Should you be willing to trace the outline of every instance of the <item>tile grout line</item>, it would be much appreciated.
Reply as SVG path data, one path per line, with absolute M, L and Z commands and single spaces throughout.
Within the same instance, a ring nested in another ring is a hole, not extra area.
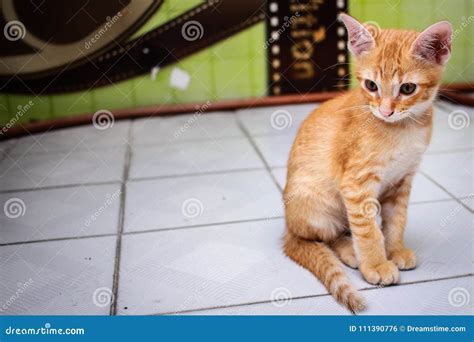
M 35 188 L 14 189 L 6 190 L 0 190 L 0 194 L 16 193 L 23 192 L 45 191 L 49 190 L 62 189 L 67 189 L 77 187 L 87 187 L 107 185 L 121 184 L 121 181 L 115 181 L 94 182 L 88 183 L 74 183 L 70 184 L 58 185 L 47 186 Z
M 263 155 L 257 146 L 253 139 L 253 138 L 245 128 L 238 115 L 236 115 L 237 123 L 239 127 L 243 133 L 247 138 L 254 150 L 257 154 L 261 160 L 265 167 L 269 175 L 273 182 L 276 186 L 280 193 L 284 193 L 282 188 L 279 184 L 276 178 L 271 171 L 271 168 L 265 159 Z
M 461 200 L 455 196 L 443 186 L 437 182 L 430 176 L 425 172 L 423 171 L 419 171 L 420 173 L 437 186 L 447 194 L 454 200 L 457 202 L 471 213 L 474 213 L 474 211 Z M 472 196 L 465 196 L 464 199 L 468 198 L 472 198 Z
M 122 235 L 136 235 L 150 233 L 155 233 L 173 231 L 179 231 L 187 229 L 194 229 L 218 226 L 223 225 L 229 225 L 242 223 L 257 222 L 282 219 L 285 217 L 283 216 L 276 216 L 272 217 L 265 217 L 248 219 L 244 220 L 226 221 L 215 222 L 183 226 L 173 226 L 162 228 L 157 228 L 146 230 L 142 230 L 126 232 L 122 232 Z M 38 240 L 34 240 L 0 243 L 0 247 L 16 245 L 39 243 L 60 241 L 84 239 L 117 236 L 117 233 L 110 233 L 108 234 L 102 234 L 78 236 L 66 237 L 62 237 Z M 448 202 L 457 202 L 450 198 L 444 199 L 426 201 L 422 201 L 413 203 L 409 203 L 410 206 L 433 203 Z M 469 197 L 462 197 L 460 200 L 471 198 Z
M 169 179 L 189 177 L 194 177 L 212 175 L 227 174 L 231 173 L 248 172 L 263 170 L 266 169 L 263 167 L 254 167 L 250 168 L 234 169 L 223 170 L 211 171 L 207 171 L 191 173 L 172 175 L 151 176 L 145 177 L 133 178 L 128 180 L 128 183 L 135 182 L 154 180 Z
M 249 172 L 253 171 L 264 170 L 266 167 L 259 167 L 257 168 L 235 169 L 231 170 L 211 171 L 205 172 L 193 173 L 178 175 L 170 175 L 147 177 L 127 179 L 125 183 L 154 180 L 167 179 L 181 178 L 186 177 L 193 177 L 210 175 L 221 174 L 244 172 Z M 41 187 L 37 188 L 15 189 L 7 190 L 0 190 L 0 194 L 9 193 L 24 192 L 28 192 L 69 188 L 85 186 L 109 185 L 112 184 L 121 184 L 124 182 L 118 181 L 105 181 L 103 182 L 92 183 L 74 184 L 70 184 L 50 186 Z
M 83 236 L 63 237 L 46 239 L 38 240 L 33 240 L 21 241 L 4 243 L 0 243 L 0 247 L 9 246 L 28 244 L 38 243 L 51 242 L 59 241 L 76 240 L 86 239 L 93 238 L 98 238 L 115 236 L 118 234 L 114 233 L 109 233 L 111 234 L 99 234 Z
M 122 236 L 125 235 L 137 235 L 141 234 L 154 233 L 174 231 L 179 231 L 189 229 L 194 229 L 218 226 L 223 225 L 230 225 L 244 223 L 266 221 L 283 219 L 283 216 L 274 216 L 276 217 L 257 218 L 244 220 L 228 221 L 217 222 L 186 226 L 178 226 L 163 228 L 159 228 L 148 230 L 133 231 L 127 232 L 122 232 Z M 119 235 L 116 233 L 112 233 L 108 234 L 101 234 L 84 236 L 70 237 L 55 238 L 39 240 L 22 241 L 16 242 L 12 242 L 0 244 L 0 247 L 16 245 L 61 241 L 74 240 L 94 238 L 109 237 Z
M 178 311 L 175 312 L 171 311 L 160 313 L 148 314 L 152 316 L 184 314 L 196 312 L 217 310 L 222 309 L 238 307 L 249 306 L 261 304 L 267 304 L 272 303 L 272 300 L 264 300 L 260 301 L 250 302 L 245 303 L 225 305 L 221 306 L 213 306 L 211 307 L 194 309 Z M 455 279 L 459 279 L 466 278 L 474 276 L 474 273 L 462 274 L 464 275 L 451 276 L 433 279 L 428 279 L 397 284 L 394 286 L 386 286 L 396 288 L 397 287 L 421 284 L 448 280 Z M 332 297 L 332 295 L 328 293 L 323 294 L 308 295 L 292 297 L 291 300 L 296 300 L 317 298 L 322 297 Z M 383 287 L 373 286 L 369 287 L 363 288 L 356 290 L 362 292 L 383 289 Z
M 11 157 L 20 157 L 32 155 L 37 155 L 44 156 L 48 155 L 63 154 L 71 151 L 67 149 L 60 149 L 62 150 L 44 151 L 37 152 L 17 153 L 7 153 Z M 110 150 L 119 149 L 126 146 L 125 144 L 120 146 L 114 145 L 91 148 L 87 147 L 82 147 L 75 150 L 77 152 L 87 152 L 88 150 L 101 151 L 105 151 Z M 131 146 L 134 149 L 150 148 L 154 148 L 158 147 L 167 142 L 166 140 L 162 141 L 158 141 L 149 143 L 138 143 Z M 177 144 L 187 144 L 203 142 L 208 142 L 214 140 L 210 138 L 195 138 L 193 139 L 188 139 L 174 142 Z M 223 140 L 242 139 L 246 138 L 243 136 L 228 136 L 224 137 L 217 138 L 218 140 L 222 139 Z M 4 151 L 5 153 L 9 152 L 13 149 L 13 145 L 7 149 L 9 150 Z
M 128 139 L 125 158 L 121 188 L 121 198 L 119 214 L 119 219 L 117 235 L 116 246 L 114 269 L 113 277 L 112 290 L 112 301 L 109 314 L 114 317 L 117 313 L 118 293 L 119 288 L 120 272 L 121 253 L 122 241 L 122 235 L 124 228 L 125 213 L 126 191 L 126 185 L 129 175 L 130 167 L 132 156 L 132 124 L 130 123 L 128 134 Z
M 30 151 L 19 153 L 21 152 L 15 152 L 7 154 L 12 158 L 21 158 L 28 157 L 33 155 L 42 156 L 48 156 L 62 154 L 66 154 L 72 152 L 78 152 L 76 153 L 86 152 L 90 150 L 97 151 L 101 151 L 116 150 L 125 147 L 125 145 L 114 145 L 98 147 L 91 148 L 90 146 L 85 145 L 83 146 L 71 149 L 63 149 L 48 151 Z M 82 140 L 79 144 L 83 144 Z M 13 151 L 13 148 L 9 149 Z
M 125 235 L 134 235 L 150 233 L 164 232 L 175 231 L 179 231 L 189 229 L 194 229 L 210 227 L 218 226 L 223 225 L 231 225 L 235 224 L 246 223 L 266 221 L 275 220 L 279 220 L 285 218 L 282 216 L 274 216 L 276 217 L 259 218 L 243 220 L 231 221 L 217 222 L 213 223 L 201 224 L 185 226 L 181 226 L 166 228 L 159 228 L 148 230 L 134 231 L 122 233 Z
M 185 177 L 189 177 L 211 175 L 229 173 L 248 172 L 266 169 L 269 170 L 274 182 L 276 181 L 271 172 L 272 168 L 268 165 L 251 138 L 251 136 L 247 136 L 252 146 L 256 152 L 263 161 L 264 167 L 249 168 L 243 169 L 224 170 L 193 173 L 174 175 L 167 175 L 144 177 L 127 179 L 126 183 L 152 180 L 169 179 Z M 105 185 L 121 184 L 121 181 L 110 181 L 83 183 L 75 183 L 58 185 L 54 185 L 35 188 L 14 189 L 4 190 L 0 190 L 0 194 L 16 193 L 21 192 L 26 192 L 41 191 L 59 189 L 64 189 L 76 187 L 85 187 Z M 463 152 L 472 150 L 472 148 L 467 148 L 465 149 L 461 149 L 432 153 L 427 153 L 428 155 L 443 154 L 447 154 L 455 152 Z M 286 166 L 276 166 L 272 169 L 286 169 Z M 282 189 L 277 182 L 278 189 L 282 190 Z
M 427 155 L 433 156 L 434 155 L 438 155 L 455 153 L 462 152 L 472 151 L 474 148 L 474 147 L 458 147 L 460 148 L 456 148 L 445 150 L 438 150 L 430 151 L 428 147 L 428 150 L 424 153 Z

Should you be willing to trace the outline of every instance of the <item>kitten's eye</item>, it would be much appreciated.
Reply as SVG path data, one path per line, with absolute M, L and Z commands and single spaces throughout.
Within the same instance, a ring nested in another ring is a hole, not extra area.
M 416 89 L 416 84 L 412 83 L 405 83 L 401 85 L 400 89 L 400 93 L 401 93 L 405 95 L 409 95 L 413 93 Z
M 378 88 L 375 82 L 372 81 L 367 79 L 366 81 L 365 79 L 365 86 L 369 91 L 374 92 L 378 90 Z

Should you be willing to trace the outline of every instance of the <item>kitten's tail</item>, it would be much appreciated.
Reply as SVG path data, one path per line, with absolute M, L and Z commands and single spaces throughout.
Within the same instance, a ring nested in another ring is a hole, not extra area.
M 348 278 L 344 272 L 340 261 L 331 249 L 324 242 L 318 242 L 302 239 L 289 232 L 285 234 L 284 245 L 285 253 L 293 260 L 313 273 L 318 278 L 337 301 L 345 306 L 353 312 L 362 311 L 365 307 L 365 300 L 350 283 Z

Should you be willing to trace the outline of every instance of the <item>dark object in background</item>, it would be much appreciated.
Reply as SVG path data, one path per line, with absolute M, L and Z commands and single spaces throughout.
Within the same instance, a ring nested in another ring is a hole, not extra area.
M 311 92 L 343 90 L 348 87 L 348 56 L 345 44 L 346 39 L 344 26 L 338 20 L 339 13 L 347 11 L 346 1 L 300 1 L 272 0 L 267 3 L 267 33 L 268 39 L 267 43 L 269 60 L 269 83 L 271 87 L 271 95 L 290 94 L 298 94 Z

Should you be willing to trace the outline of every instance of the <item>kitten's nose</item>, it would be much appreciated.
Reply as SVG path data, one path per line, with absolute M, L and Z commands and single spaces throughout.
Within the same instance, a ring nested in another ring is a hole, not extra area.
M 379 106 L 379 110 L 382 115 L 386 117 L 387 117 L 391 116 L 394 112 L 392 102 L 390 98 L 383 98 Z
M 390 117 L 394 112 L 391 108 L 386 108 L 380 107 L 379 110 L 382 115 L 386 117 Z

